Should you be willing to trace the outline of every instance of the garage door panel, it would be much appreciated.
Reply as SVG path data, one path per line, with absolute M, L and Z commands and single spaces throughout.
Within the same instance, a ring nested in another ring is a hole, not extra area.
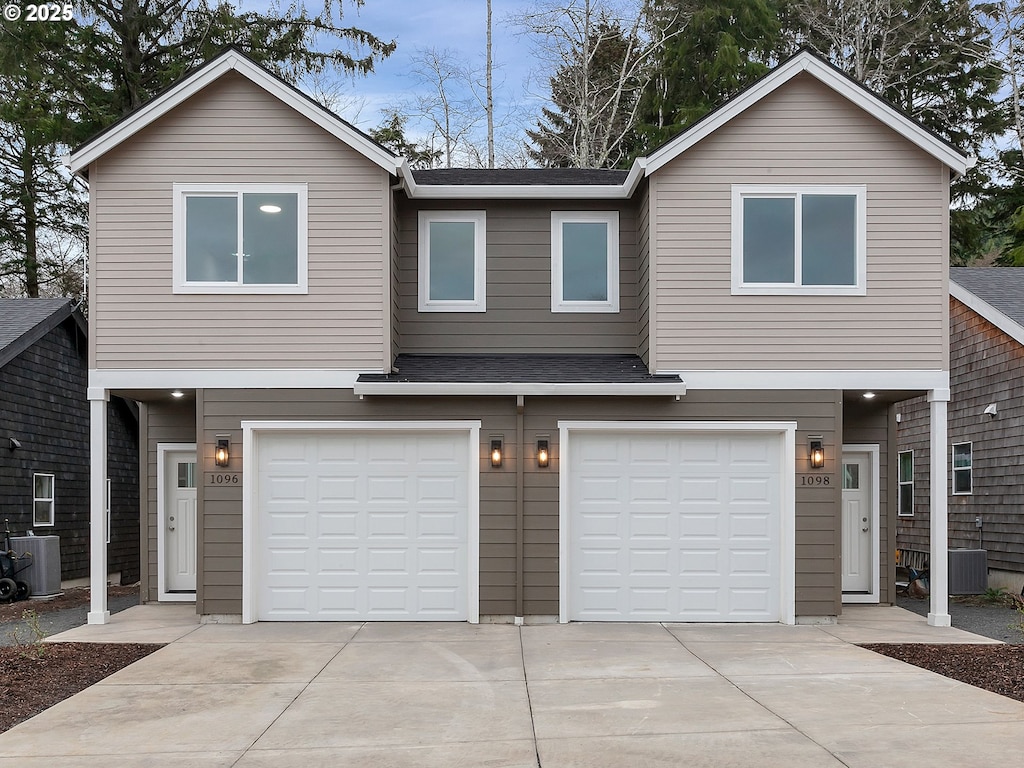
M 779 617 L 781 512 L 780 471 L 782 441 L 778 433 L 744 434 L 658 431 L 640 435 L 619 431 L 581 430 L 570 435 L 569 467 L 570 573 L 569 617 L 582 620 L 777 621 Z
M 465 431 L 440 433 L 332 431 L 299 434 L 269 434 L 258 438 L 259 473 L 257 507 L 261 547 L 257 618 L 288 620 L 400 620 L 468 618 L 468 536 L 470 451 Z

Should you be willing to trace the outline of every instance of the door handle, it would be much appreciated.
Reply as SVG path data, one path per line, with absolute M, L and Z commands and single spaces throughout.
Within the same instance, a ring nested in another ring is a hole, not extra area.
M 862 532 L 868 532 L 870 528 L 866 526 L 862 528 Z M 861 519 L 863 523 L 867 523 L 867 519 L 866 517 Z
M 172 516 L 168 518 L 169 523 L 168 526 L 168 530 L 173 531 L 175 530 L 175 526 L 173 525 L 174 519 L 173 515 Z

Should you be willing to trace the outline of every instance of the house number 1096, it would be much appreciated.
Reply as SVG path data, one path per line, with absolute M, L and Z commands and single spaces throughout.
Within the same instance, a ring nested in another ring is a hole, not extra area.
M 207 485 L 240 485 L 241 477 L 239 473 L 207 473 Z
M 827 486 L 831 485 L 831 475 L 800 475 L 800 486 Z

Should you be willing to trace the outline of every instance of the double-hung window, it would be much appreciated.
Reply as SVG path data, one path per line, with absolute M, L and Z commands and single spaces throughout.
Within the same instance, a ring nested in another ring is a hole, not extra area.
M 619 219 L 617 211 L 585 211 L 579 212 L 555 211 L 551 213 L 552 231 L 551 259 L 552 283 L 551 312 L 565 312 L 615 313 L 619 311 Z
M 53 526 L 55 522 L 55 478 L 54 474 L 36 473 L 33 477 L 33 526 Z
M 909 517 L 914 515 L 914 480 L 913 476 L 914 468 L 913 450 L 899 452 L 898 457 L 898 516 Z
M 179 293 L 307 293 L 307 193 L 305 184 L 174 184 L 174 292 Z
M 484 312 L 486 308 L 486 215 L 484 211 L 420 211 L 418 225 L 418 308 L 420 312 Z
M 952 453 L 953 495 L 968 495 L 973 493 L 972 442 L 952 444 Z
M 735 185 L 732 189 L 732 294 L 775 295 L 866 295 L 866 188 L 862 186 L 792 186 Z

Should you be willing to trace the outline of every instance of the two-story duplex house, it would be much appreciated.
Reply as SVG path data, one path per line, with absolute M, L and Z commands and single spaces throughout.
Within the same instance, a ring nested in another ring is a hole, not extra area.
M 831 621 L 847 602 L 892 602 L 896 477 L 892 403 L 924 393 L 930 401 L 932 440 L 944 446 L 948 392 L 947 271 L 949 180 L 969 168 L 968 158 L 810 53 L 802 51 L 711 115 L 627 170 L 418 170 L 231 49 L 75 151 L 70 166 L 90 182 L 92 243 L 90 364 L 95 487 L 103 477 L 103 413 L 113 393 L 142 403 L 143 598 L 151 601 L 194 600 L 203 620 Z M 945 562 L 945 498 L 934 497 L 934 511 L 933 562 Z M 94 574 L 105 570 L 100 498 L 93 496 Z M 942 572 L 933 571 L 932 624 L 949 623 Z M 106 621 L 105 597 L 96 589 L 89 622 Z

